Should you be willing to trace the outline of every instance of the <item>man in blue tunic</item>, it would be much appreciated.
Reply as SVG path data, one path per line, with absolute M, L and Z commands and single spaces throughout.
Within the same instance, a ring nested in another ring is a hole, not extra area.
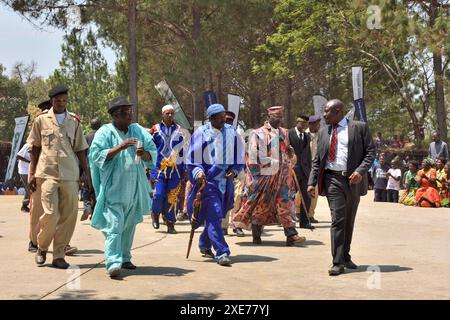
M 231 264 L 229 248 L 225 240 L 221 226 L 221 222 L 228 212 L 234 205 L 234 180 L 244 167 L 244 143 L 233 127 L 225 123 L 225 108 L 219 104 L 213 104 L 207 110 L 208 117 L 210 122 L 198 128 L 194 133 L 186 160 L 186 166 L 189 178 L 193 186 L 188 198 L 188 213 L 196 227 L 204 223 L 204 229 L 200 236 L 199 243 L 200 252 L 205 256 L 215 258 L 220 265 L 227 266 Z M 201 185 L 205 186 L 201 192 L 201 208 L 197 219 L 193 219 L 193 202 Z M 210 247 L 213 247 L 216 253 L 215 257 Z
M 150 134 L 137 123 L 132 123 L 132 105 L 124 98 L 120 97 L 112 100 L 108 110 L 113 119 L 112 123 L 104 125 L 97 131 L 90 148 L 89 159 L 93 183 L 97 200 L 91 224 L 95 228 L 103 232 L 105 240 L 106 269 L 112 278 L 119 277 L 122 268 L 135 270 L 136 266 L 131 262 L 131 251 L 136 225 L 143 221 L 143 215 L 149 214 L 151 209 L 150 188 L 145 174 L 144 163 L 151 168 L 155 166 L 156 152 L 156 147 Z M 142 147 L 137 147 L 137 141 L 142 142 Z
M 184 177 L 184 166 L 183 157 L 184 147 L 189 135 L 184 129 L 174 122 L 174 107 L 171 105 L 167 105 L 162 108 L 162 122 L 153 126 L 149 131 L 152 136 L 157 147 L 157 154 L 156 165 L 151 174 L 151 182 L 155 190 L 152 209 L 152 224 L 155 229 L 159 229 L 159 217 L 161 213 L 165 212 L 165 220 L 167 227 L 168 233 L 175 235 L 176 231 L 174 226 L 176 221 L 176 214 L 179 208 L 179 197 L 182 190 L 182 181 Z

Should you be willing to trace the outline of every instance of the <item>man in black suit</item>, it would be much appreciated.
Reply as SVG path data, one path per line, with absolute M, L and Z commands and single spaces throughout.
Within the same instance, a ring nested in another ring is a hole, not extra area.
M 310 144 L 311 138 L 305 131 L 308 127 L 308 121 L 309 117 L 301 116 L 297 120 L 297 126 L 289 130 L 289 137 L 290 143 L 294 150 L 297 160 L 294 169 L 300 188 L 299 192 L 302 196 L 303 203 L 300 207 L 300 212 L 299 216 L 300 222 L 300 228 L 314 229 L 308 218 L 308 213 L 305 209 L 309 211 L 311 201 L 307 193 L 308 181 L 311 169 L 311 153 Z
M 344 268 L 354 269 L 358 267 L 351 261 L 350 250 L 355 218 L 361 195 L 367 194 L 367 173 L 375 159 L 375 147 L 367 123 L 345 119 L 345 107 L 342 101 L 335 99 L 327 102 L 325 106 L 324 117 L 328 125 L 319 132 L 317 155 L 313 162 L 308 184 L 308 192 L 311 197 L 316 197 L 315 187 L 318 183 L 319 195 L 326 195 L 332 216 L 331 235 L 331 247 L 333 259 L 333 265 L 329 271 L 330 277 L 344 273 Z

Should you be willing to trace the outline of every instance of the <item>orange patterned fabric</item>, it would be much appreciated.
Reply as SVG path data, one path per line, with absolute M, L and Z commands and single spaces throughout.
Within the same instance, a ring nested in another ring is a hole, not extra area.
M 267 165 L 258 160 L 257 163 L 249 164 L 247 169 L 246 184 L 241 208 L 234 216 L 232 220 L 235 227 L 251 230 L 251 224 L 262 225 L 269 225 L 280 224 L 285 228 L 290 228 L 295 227 L 295 206 L 294 201 L 296 190 L 292 167 L 295 156 L 293 160 L 289 160 L 285 152 L 289 146 L 288 133 L 286 129 L 280 128 L 279 132 L 280 134 L 279 138 L 281 158 L 279 164 L 279 169 L 272 175 L 261 175 L 261 169 Z M 270 126 L 266 125 L 256 130 L 249 141 L 249 150 L 256 149 L 260 138 L 264 139 L 270 136 Z M 271 142 L 267 140 L 269 150 Z M 264 157 L 264 162 L 267 162 L 267 157 Z

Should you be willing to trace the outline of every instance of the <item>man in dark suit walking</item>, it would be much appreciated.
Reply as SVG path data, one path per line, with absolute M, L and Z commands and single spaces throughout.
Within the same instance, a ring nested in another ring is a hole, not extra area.
M 297 126 L 289 130 L 289 141 L 295 152 L 297 160 L 294 169 L 300 188 L 300 193 L 304 202 L 300 207 L 300 212 L 299 216 L 300 222 L 300 228 L 314 229 L 308 218 L 308 213 L 305 209 L 309 211 L 311 201 L 307 193 L 308 181 L 311 169 L 311 152 L 310 145 L 311 137 L 305 131 L 308 127 L 308 117 L 299 117 L 297 120 Z
M 312 164 L 312 168 L 308 183 L 308 192 L 311 197 L 316 197 L 314 186 L 318 185 L 319 194 L 327 197 L 332 216 L 331 235 L 331 248 L 333 259 L 333 265 L 328 272 L 331 277 L 344 273 L 344 268 L 357 269 L 356 265 L 351 261 L 350 248 L 356 214 L 361 195 L 367 194 L 367 177 L 367 173 L 375 159 L 375 147 L 367 123 L 345 119 L 345 107 L 342 101 L 334 99 L 327 102 L 325 106 L 324 116 L 327 126 L 319 131 L 318 146 L 318 152 Z

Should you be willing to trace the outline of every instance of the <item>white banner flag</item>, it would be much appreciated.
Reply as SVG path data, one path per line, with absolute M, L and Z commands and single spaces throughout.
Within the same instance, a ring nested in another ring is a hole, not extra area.
M 363 88 L 363 71 L 361 66 L 355 66 L 357 67 L 352 67 L 352 74 L 353 90 L 354 100 L 362 99 L 364 97 Z
M 237 128 L 239 113 L 241 102 L 241 97 L 236 95 L 230 94 L 228 94 L 228 111 L 230 111 L 234 113 L 235 114 L 235 118 L 233 124 L 234 127 Z
M 183 110 L 174 94 L 165 80 L 160 81 L 155 87 L 156 89 L 164 99 L 166 104 L 171 104 L 174 108 L 174 118 L 177 123 L 183 128 L 189 131 L 192 127 L 187 118 Z
M 14 172 L 16 161 L 16 156 L 20 149 L 25 131 L 26 131 L 29 118 L 29 116 L 19 117 L 15 118 L 15 126 L 14 133 L 12 141 L 11 152 L 5 178 L 5 183 L 12 178 Z
M 316 115 L 320 115 L 321 119 L 321 125 L 322 127 L 325 126 L 325 121 L 323 117 L 325 106 L 326 102 L 327 104 L 327 99 L 321 95 L 315 95 L 313 96 L 314 114 Z

